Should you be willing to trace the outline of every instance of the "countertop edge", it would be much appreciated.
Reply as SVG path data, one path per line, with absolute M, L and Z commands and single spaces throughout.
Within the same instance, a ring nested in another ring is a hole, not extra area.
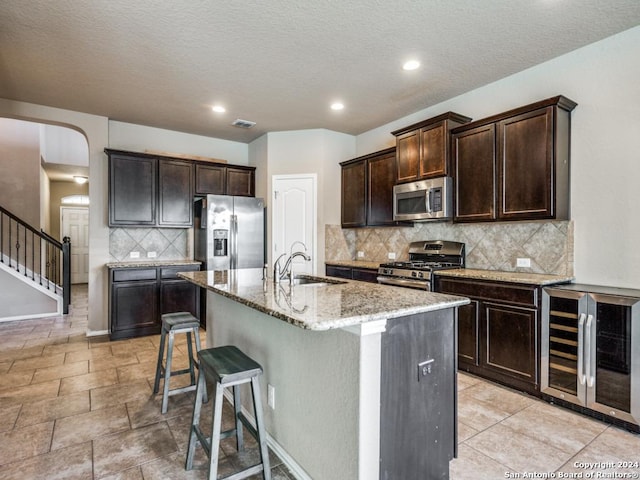
M 443 270 L 435 271 L 434 274 L 445 277 L 464 278 L 493 281 L 507 282 L 524 284 L 542 286 L 569 283 L 575 280 L 574 276 L 566 275 L 559 275 L 543 274 L 524 272 L 511 272 L 492 270 L 468 269 L 453 269 L 449 270 Z
M 190 260 L 159 260 L 155 261 L 142 261 L 112 262 L 106 263 L 105 266 L 110 269 L 121 268 L 138 268 L 153 267 L 172 266 L 195 265 L 202 265 L 202 262 Z

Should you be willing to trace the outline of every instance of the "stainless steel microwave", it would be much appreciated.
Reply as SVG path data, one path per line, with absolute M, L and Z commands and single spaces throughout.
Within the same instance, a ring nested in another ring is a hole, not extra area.
M 393 221 L 414 221 L 445 220 L 451 218 L 452 181 L 450 177 L 440 177 L 431 179 L 397 185 L 393 188 Z

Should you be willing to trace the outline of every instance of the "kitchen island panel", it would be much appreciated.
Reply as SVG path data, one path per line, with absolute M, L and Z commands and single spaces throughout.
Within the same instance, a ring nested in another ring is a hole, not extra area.
M 380 334 L 360 336 L 339 329 L 317 332 L 298 328 L 209 290 L 208 301 L 206 346 L 234 345 L 263 366 L 264 372 L 260 379 L 265 422 L 270 438 L 270 446 L 297 473 L 315 480 L 343 478 L 362 479 L 378 478 L 379 426 L 379 354 Z M 267 405 L 267 384 L 275 388 L 275 409 Z M 251 400 L 248 391 L 243 391 L 243 405 L 252 414 Z

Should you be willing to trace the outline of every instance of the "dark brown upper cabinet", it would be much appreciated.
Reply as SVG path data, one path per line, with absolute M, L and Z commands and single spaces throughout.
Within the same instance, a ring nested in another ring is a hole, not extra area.
M 234 196 L 246 196 L 251 197 L 255 196 L 255 168 L 251 167 L 228 166 L 226 169 L 226 194 Z
M 141 157 L 108 151 L 109 159 L 109 226 L 128 226 L 132 225 L 145 226 L 156 226 L 156 219 L 157 161 L 155 157 L 147 156 Z
M 403 183 L 422 179 L 448 175 L 450 162 L 450 130 L 470 121 L 470 118 L 453 112 L 446 113 L 392 132 L 396 139 L 397 183 Z
M 393 221 L 393 188 L 396 177 L 396 148 L 392 147 L 387 149 L 340 163 L 342 168 L 341 211 L 341 223 L 344 228 L 371 226 L 399 225 Z
M 158 226 L 184 227 L 187 228 L 193 225 L 193 194 L 192 177 L 193 165 L 191 161 L 158 159 Z
M 195 164 L 195 191 L 196 195 L 214 194 L 240 196 L 249 196 L 251 197 L 255 195 L 255 167 L 231 166 L 216 164 L 201 163 L 199 162 Z
M 212 194 L 221 195 L 225 194 L 226 178 L 226 166 L 197 163 L 195 165 L 195 191 L 196 195 L 201 195 Z
M 455 128 L 452 132 L 452 150 L 455 208 L 454 221 L 461 222 L 552 219 L 569 219 L 570 114 L 577 104 L 564 96 L 558 96 Z
M 109 157 L 109 226 L 152 226 L 189 228 L 193 225 L 193 211 L 192 162 L 184 160 L 161 158 L 151 155 L 105 149 Z

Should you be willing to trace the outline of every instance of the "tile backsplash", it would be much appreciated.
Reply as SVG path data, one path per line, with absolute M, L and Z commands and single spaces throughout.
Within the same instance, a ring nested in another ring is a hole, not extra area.
M 184 260 L 193 258 L 192 247 L 192 229 L 160 228 L 110 228 L 109 243 L 110 262 L 136 260 L 131 257 L 131 252 L 139 252 L 139 260 Z M 156 258 L 147 257 L 148 252 L 156 252 Z
M 408 260 L 408 244 L 413 241 L 426 240 L 446 240 L 464 242 L 466 246 L 466 266 L 470 268 L 566 275 L 573 275 L 573 242 L 573 221 L 541 221 L 539 222 L 526 222 L 459 224 L 437 222 L 417 223 L 410 227 L 342 229 L 339 225 L 326 225 L 325 229 L 326 261 L 355 260 L 359 251 L 364 252 L 364 257 L 357 259 L 375 262 L 388 262 L 388 253 L 395 253 L 397 260 Z M 529 258 L 532 266 L 527 268 L 516 267 L 517 258 Z

